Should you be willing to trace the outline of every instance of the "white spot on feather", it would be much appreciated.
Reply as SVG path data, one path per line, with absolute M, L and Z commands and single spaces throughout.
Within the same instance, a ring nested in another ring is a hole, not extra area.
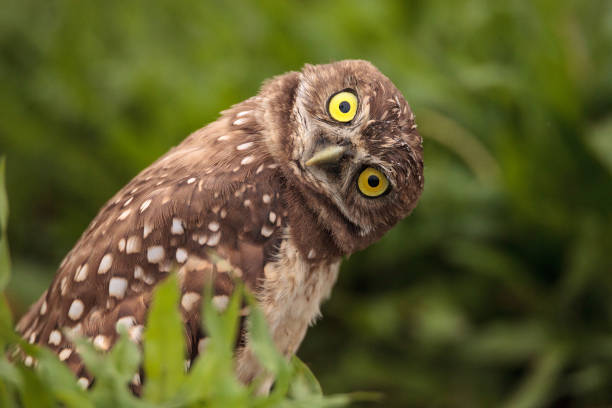
M 82 377 L 78 379 L 77 384 L 84 390 L 88 388 L 90 382 L 89 381 L 86 377 Z
M 171 233 L 174 235 L 180 235 L 184 233 L 183 224 L 181 219 L 177 218 L 173 218 L 172 222 Z
M 214 221 L 208 224 L 208 228 L 210 231 L 215 232 L 219 230 L 220 226 L 218 222 Z
M 140 386 L 141 384 L 141 378 L 139 374 L 140 373 L 135 373 L 131 381 L 132 384 L 136 386 Z
M 250 148 L 255 144 L 252 142 L 246 142 L 241 144 L 236 147 L 236 150 L 240 150 L 238 151 L 245 150 Z
M 60 282 L 60 293 L 63 297 L 66 294 L 68 285 L 68 282 L 66 277 L 63 277 Z
M 181 300 L 181 304 L 183 308 L 187 311 L 190 311 L 193 307 L 199 300 L 201 296 L 198 293 L 194 292 L 187 292 L 182 296 Z
M 262 199 L 265 204 L 269 204 L 271 202 L 271 198 L 269 194 L 264 194 L 262 197 Z
M 275 229 L 264 224 L 261 229 L 261 235 L 265 237 L 269 237 L 273 234 L 274 230 Z
M 242 111 L 236 114 L 236 117 L 241 117 L 249 114 L 253 111 L 251 110 L 245 110 L 247 111 Z
M 83 302 L 79 299 L 75 299 L 72 303 L 69 309 L 68 313 L 68 317 L 73 320 L 76 320 L 80 318 L 84 310 L 84 306 Z
M 136 264 L 134 271 L 134 278 L 137 279 L 143 279 L 144 277 L 144 270 L 141 266 L 137 265 Z
M 113 259 L 113 258 L 112 254 L 108 253 L 102 257 L 102 258 L 100 262 L 98 270 L 98 274 L 103 274 L 109 271 L 112 265 Z
M 164 256 L 164 248 L 161 246 L 153 246 L 148 248 L 147 254 L 147 258 L 150 263 L 158 263 L 163 260 Z
M 140 237 L 134 235 L 130 237 L 129 237 L 127 241 L 126 248 L 126 253 L 129 254 L 138 253 L 141 249 L 141 242 Z
M 65 348 L 59 352 L 59 357 L 60 361 L 65 361 L 70 357 L 72 353 L 72 349 L 68 348 Z
M 71 337 L 80 336 L 82 335 L 82 325 L 83 324 L 79 323 L 69 329 L 68 331 Z
M 241 165 L 245 165 L 249 164 L 254 161 L 254 156 L 246 156 L 248 157 L 244 157 L 241 161 Z
M 131 211 L 131 209 L 128 209 L 124 211 L 118 216 L 117 220 L 124 220 L 130 215 Z
M 49 336 L 48 343 L 52 345 L 59 345 L 61 342 L 62 337 L 60 332 L 57 330 L 53 330 L 50 334 Z
M 177 262 L 182 263 L 183 263 L 187 260 L 188 256 L 188 252 L 183 248 L 178 248 L 176 251 L 176 258 Z
M 143 228 L 143 238 L 145 238 L 146 239 L 148 235 L 152 232 L 153 228 L 153 224 L 149 221 L 145 221 Z
M 106 336 L 102 335 L 98 335 L 94 338 L 93 343 L 94 347 L 95 347 L 100 350 L 107 351 L 110 347 L 110 339 Z
M 229 297 L 226 295 L 217 295 L 212 298 L 212 303 L 215 308 L 219 311 L 223 311 L 227 308 L 229 301 Z
M 140 207 L 140 213 L 144 212 L 150 205 L 152 200 L 150 199 L 146 199 L 148 200 L 144 201 Z
M 115 328 L 118 333 L 123 329 L 128 330 L 136 324 L 136 319 L 132 316 L 126 316 L 119 318 L 116 323 Z
M 109 296 L 119 298 L 117 299 L 122 299 L 125 295 L 128 283 L 126 279 L 121 277 L 112 277 L 109 283 Z
M 247 119 L 245 118 L 238 118 L 240 119 L 236 119 L 233 123 L 233 125 L 237 125 L 235 126 L 241 125 L 247 122 Z
M 212 247 L 217 245 L 220 241 L 221 235 L 220 231 L 215 233 L 211 234 L 206 243 L 207 243 L 207 245 Z
M 142 325 L 132 326 L 128 331 L 128 334 L 130 338 L 133 342 L 138 343 L 141 341 L 144 328 Z
M 85 265 L 80 265 L 77 269 L 75 274 L 74 279 L 77 282 L 81 282 L 85 280 L 87 278 L 88 274 L 88 264 L 83 264 Z

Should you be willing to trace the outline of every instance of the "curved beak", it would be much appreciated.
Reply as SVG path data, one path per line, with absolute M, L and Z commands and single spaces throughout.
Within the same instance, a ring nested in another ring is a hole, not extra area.
M 315 165 L 335 163 L 343 156 L 347 149 L 346 146 L 333 145 L 331 146 L 327 146 L 315 152 L 313 156 L 306 162 L 306 166 L 311 166 Z

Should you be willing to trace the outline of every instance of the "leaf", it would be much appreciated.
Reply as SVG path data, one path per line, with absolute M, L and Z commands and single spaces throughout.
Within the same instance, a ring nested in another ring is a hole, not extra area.
M 586 141 L 592 152 L 608 170 L 612 175 L 612 117 L 609 117 L 594 127 L 587 136 Z
M 179 298 L 179 292 L 175 273 L 171 274 L 165 281 L 158 285 L 151 306 L 145 333 L 144 350 L 145 361 L 144 366 L 146 381 L 144 391 L 144 395 L 147 400 L 155 402 L 167 401 L 177 393 L 184 380 L 185 342 L 183 331 L 183 324 L 178 310 Z
M 19 369 L 24 382 L 24 387 L 21 393 L 22 401 L 24 408 L 29 408 L 50 407 L 54 405 L 54 399 L 47 387 L 45 387 L 38 375 L 37 376 L 35 371 L 22 365 Z
M 0 378 L 5 384 L 10 384 L 16 388 L 21 388 L 23 385 L 23 380 L 21 374 L 14 364 L 8 362 L 5 357 L 0 357 Z
M 6 382 L 0 381 L 0 406 L 7 408 L 14 408 L 18 407 L 15 394 L 11 387 Z
M 108 357 L 112 365 L 117 372 L 113 375 L 122 383 L 128 383 L 138 371 L 141 361 L 141 353 L 139 347 L 134 342 L 130 341 L 127 331 L 123 326 L 120 330 L 120 337 L 111 350 Z
M 289 395 L 295 398 L 302 398 L 302 397 L 315 395 L 319 396 L 323 395 L 322 388 L 314 375 L 307 365 L 296 356 L 293 356 L 291 361 L 293 376 L 290 386 Z
M 0 160 L 0 291 L 6 287 L 10 278 L 10 257 L 7 234 L 6 232 L 8 221 L 9 208 L 7 195 L 5 185 L 5 165 L 6 161 L 3 156 Z
M 533 408 L 545 406 L 552 392 L 558 377 L 566 362 L 568 355 L 564 347 L 558 345 L 552 347 L 544 353 L 536 361 L 531 371 L 512 397 L 503 408 Z
M 226 309 L 220 314 L 212 303 L 212 287 L 209 285 L 205 287 L 202 305 L 203 326 L 211 339 L 218 339 L 226 346 L 227 350 L 232 350 L 238 333 L 240 304 L 242 299 L 243 289 L 241 284 L 237 283 Z
M 5 184 L 6 163 L 6 159 L 4 156 L 0 158 L 0 231 L 5 232 L 7 227 L 8 221 L 9 208 L 7 194 Z
M 121 356 L 125 357 L 125 343 L 129 342 L 124 332 L 120 339 L 114 346 L 120 349 L 113 356 L 113 352 L 107 353 L 96 350 L 92 344 L 87 340 L 83 338 L 78 338 L 74 340 L 78 351 L 86 366 L 88 371 L 95 377 L 95 382 L 92 388 L 89 392 L 91 399 L 96 406 L 104 406 L 138 407 L 144 405 L 143 402 L 135 398 L 128 386 L 128 382 L 132 377 L 136 369 L 134 362 L 134 357 L 128 357 L 128 362 L 122 366 L 117 366 L 117 356 Z M 132 348 L 131 352 L 137 355 L 139 350 Z M 126 368 L 130 368 L 133 371 L 129 375 Z
M 0 290 L 0 349 L 4 344 L 13 342 L 17 341 L 19 337 L 16 334 L 13 328 L 12 317 L 10 309 L 7 301 L 3 292 Z
M 49 350 L 41 347 L 36 355 L 38 362 L 37 370 L 38 376 L 58 401 L 62 402 L 65 406 L 73 408 L 93 408 L 93 404 L 89 399 L 87 392 L 82 389 L 77 383 L 73 372 L 68 368 L 66 364 L 59 361 L 57 355 Z
M 291 370 L 289 364 L 283 355 L 278 351 L 270 333 L 265 318 L 256 301 L 253 295 L 247 293 L 245 296 L 251 310 L 249 316 L 249 346 L 252 350 L 260 363 L 267 372 L 275 377 L 275 384 L 273 389 L 270 394 L 270 398 L 279 400 L 285 396 L 289 387 Z
M 191 368 L 181 393 L 184 398 L 180 402 L 191 403 L 198 401 L 209 401 L 222 406 L 243 406 L 247 403 L 248 395 L 246 387 L 241 384 L 236 377 L 234 369 L 234 348 L 239 325 L 239 314 L 242 296 L 242 286 L 237 285 L 226 309 L 221 313 L 217 312 L 212 302 L 212 289 L 210 285 L 205 287 L 202 305 L 202 324 L 207 335 L 205 352 L 200 355 Z

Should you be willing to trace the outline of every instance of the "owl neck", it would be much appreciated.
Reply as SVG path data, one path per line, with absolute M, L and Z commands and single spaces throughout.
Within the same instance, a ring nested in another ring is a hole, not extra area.
M 343 251 L 334 241 L 327 228 L 321 225 L 318 215 L 308 204 L 308 199 L 296 188 L 290 185 L 286 187 L 284 192 L 285 204 L 288 216 L 288 223 L 291 227 L 291 236 L 293 241 L 300 252 L 306 259 L 327 259 L 331 261 L 335 261 L 344 255 Z

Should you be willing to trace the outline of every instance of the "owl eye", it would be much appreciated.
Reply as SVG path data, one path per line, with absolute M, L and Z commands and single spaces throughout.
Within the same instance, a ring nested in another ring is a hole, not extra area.
M 366 167 L 360 174 L 357 181 L 358 188 L 361 193 L 367 197 L 374 198 L 382 195 L 388 191 L 389 183 L 388 179 L 383 173 L 376 169 L 371 167 Z
M 354 93 L 347 91 L 342 91 L 332 96 L 328 103 L 328 113 L 333 119 L 339 122 L 349 122 L 354 118 L 357 110 L 358 101 L 356 96 Z

